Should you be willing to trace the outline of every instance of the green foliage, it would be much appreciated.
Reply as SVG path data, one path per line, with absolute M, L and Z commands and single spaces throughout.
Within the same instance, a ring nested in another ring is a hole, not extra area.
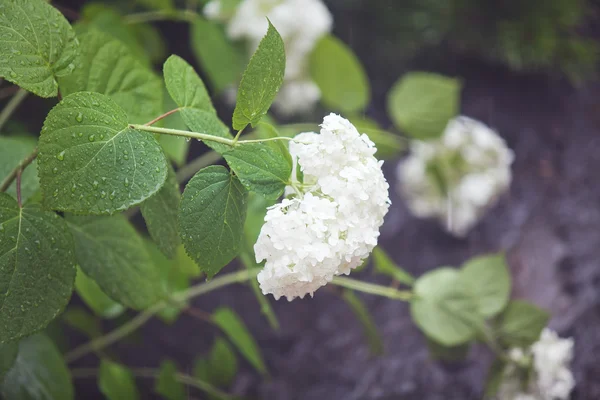
M 238 361 L 235 353 L 228 341 L 222 338 L 218 337 L 215 341 L 208 357 L 197 359 L 194 366 L 194 374 L 197 378 L 219 387 L 225 387 L 231 384 L 237 373 L 238 369 Z
M 249 123 L 254 127 L 268 111 L 283 82 L 286 58 L 283 40 L 275 28 L 269 21 L 269 27 L 266 35 L 261 41 L 245 70 L 238 89 L 236 105 L 233 116 L 233 128 L 238 131 L 244 129 Z
M 255 369 L 263 375 L 267 375 L 268 373 L 259 348 L 254 339 L 249 332 L 243 322 L 233 310 L 225 307 L 220 307 L 213 314 L 213 321 L 228 337 L 237 349 Z
M 0 344 L 0 385 L 5 375 L 10 369 L 13 365 L 16 359 L 18 351 L 18 342 L 8 342 L 10 343 Z
M 245 64 L 245 53 L 244 49 L 232 43 L 228 38 L 223 27 L 214 22 L 198 17 L 191 25 L 191 39 L 192 51 L 208 77 L 213 89 L 218 93 L 237 82 L 244 70 Z
M 443 346 L 452 347 L 466 343 L 474 338 L 483 326 L 483 317 L 478 313 L 477 300 L 465 287 L 461 282 L 459 272 L 451 268 L 440 268 L 424 274 L 415 282 L 414 289 L 415 297 L 411 304 L 411 313 L 415 322 L 424 332 L 427 336 Z
M 42 0 L 4 0 L 0 6 L 0 76 L 41 97 L 56 97 L 58 93 L 58 85 L 57 78 L 69 75 L 75 67 L 74 60 L 78 50 L 78 43 L 73 30 L 67 21 L 60 12 Z
M 72 240 L 69 232 L 62 219 L 55 213 L 42 210 L 38 204 L 30 204 L 21 209 L 15 200 L 6 194 L 0 192 L 0 343 L 6 343 L 29 335 L 42 329 L 63 310 L 70 298 L 76 274 Z
M 204 133 L 227 138 L 232 138 L 228 128 L 224 125 L 218 117 L 207 92 L 203 82 L 191 66 L 178 56 L 172 55 L 165 63 L 163 69 L 166 87 L 171 97 L 180 109 L 181 116 L 185 124 L 193 131 Z M 231 148 L 222 144 L 206 141 L 207 145 L 220 153 L 227 151 Z
M 190 181 L 186 187 L 182 198 L 179 213 L 180 234 L 187 252 L 190 256 L 200 267 L 201 271 L 206 273 L 209 278 L 213 276 L 237 255 L 242 237 L 247 205 L 247 192 L 235 176 L 221 166 L 211 166 L 201 170 Z
M 107 400 L 122 400 L 126 399 L 131 400 L 138 400 L 140 397 L 132 372 L 125 366 L 103 359 L 101 362 L 98 377 L 98 387 Z
M 161 251 L 169 258 L 173 258 L 177 249 L 181 242 L 179 236 L 177 222 L 178 209 L 181 196 L 179 186 L 173 169 L 169 165 L 167 179 L 160 191 L 142 203 L 140 208 L 150 235 Z
M 503 361 L 496 359 L 492 364 L 489 370 L 486 378 L 485 391 L 484 399 L 492 398 L 496 395 L 498 391 L 503 380 L 505 365 Z
M 62 95 L 67 96 L 73 93 L 83 91 L 102 93 L 109 97 L 126 112 L 128 123 L 146 123 L 161 113 L 163 97 L 161 81 L 151 69 L 132 55 L 129 48 L 109 35 L 95 29 L 90 29 L 79 36 L 82 50 L 76 61 L 77 68 L 71 75 L 59 81 Z
M 38 168 L 45 205 L 53 209 L 84 214 L 110 214 L 140 203 L 155 194 L 164 184 L 167 173 L 167 164 L 162 150 L 152 135 L 129 128 L 126 114 L 116 103 L 105 95 L 89 92 L 79 92 L 64 98 L 47 116 L 39 142 Z
M 174 362 L 167 360 L 161 363 L 159 374 L 155 384 L 155 392 L 159 394 L 168 400 L 184 400 L 188 398 L 186 392 L 185 386 L 176 379 L 177 371 L 177 367 Z
M 148 254 L 145 250 L 144 243 L 135 230 L 127 220 L 121 215 L 109 217 L 98 217 L 68 216 L 67 220 L 75 241 L 75 252 L 78 263 L 83 271 L 97 283 L 104 293 L 116 301 L 128 307 L 138 310 L 145 309 L 162 299 L 165 294 L 160 277 L 160 272 Z
M 90 340 L 101 336 L 102 332 L 100 325 L 100 321 L 95 317 L 80 307 L 69 307 L 62 316 L 63 321 L 72 328 L 87 336 Z
M 360 133 L 365 133 L 371 141 L 373 141 L 377 149 L 375 156 L 380 160 L 384 160 L 397 158 L 405 147 L 405 140 L 398 135 L 388 131 L 381 129 L 377 122 L 366 117 L 350 117 L 350 119 Z
M 0 392 L 5 399 L 16 400 L 74 400 L 74 389 L 69 371 L 59 351 L 48 337 L 38 334 L 22 339 L 18 345 L 18 353 L 15 363 L 5 376 L 4 380 L 0 388 Z
M 176 166 L 180 167 L 185 164 L 188 154 L 190 142 L 186 138 L 169 135 L 160 135 L 158 139 L 165 154 Z M 187 126 L 184 122 L 180 113 L 174 113 L 165 118 L 156 124 L 161 124 L 166 128 L 180 130 L 186 130 Z M 163 112 L 167 112 L 177 108 L 177 104 L 173 101 L 167 91 L 165 89 L 164 106 Z
M 507 347 L 527 347 L 538 340 L 544 327 L 546 327 L 550 315 L 545 311 L 530 303 L 520 300 L 513 300 L 508 305 L 500 317 L 497 330 L 500 341 Z
M 405 75 L 395 83 L 388 95 L 388 112 L 397 128 L 416 139 L 429 139 L 439 137 L 443 132 L 449 120 L 458 114 L 461 84 L 458 80 L 434 74 L 421 72 L 413 72 Z
M 0 180 L 5 178 L 20 162 L 33 152 L 37 143 L 32 138 L 26 137 L 16 137 L 0 137 Z M 34 161 L 31 166 L 24 171 L 21 178 L 21 193 L 22 201 L 25 202 L 39 190 L 39 182 L 36 167 L 36 162 Z M 6 192 L 16 197 L 16 182 L 13 183 Z
M 471 259 L 461 268 L 461 279 L 476 296 L 480 314 L 487 318 L 495 316 L 505 308 L 509 300 L 511 283 L 508 268 L 506 264 L 504 255 L 500 254 L 493 254 L 495 255 L 482 256 Z
M 415 281 L 414 277 L 406 271 L 394 263 L 381 247 L 376 247 L 373 251 L 374 268 L 376 273 L 388 276 L 397 281 L 405 284 L 409 286 L 413 285 Z
M 365 335 L 367 339 L 371 353 L 375 355 L 382 355 L 384 351 L 384 347 L 382 339 L 380 336 L 376 326 L 367 308 L 357 295 L 352 290 L 344 290 L 342 297 L 347 303 L 358 320 L 361 324 Z
M 76 280 L 75 281 L 75 289 L 77 293 L 91 310 L 96 314 L 104 318 L 114 318 L 122 314 L 126 310 L 123 306 L 106 295 L 94 280 L 89 277 L 78 267 Z
M 335 110 L 347 113 L 360 112 L 367 106 L 370 100 L 370 85 L 364 68 L 356 56 L 348 46 L 337 38 L 331 35 L 325 35 L 317 44 L 310 57 L 310 76 L 319 87 L 324 105 Z
M 223 154 L 225 159 L 231 168 L 237 175 L 241 183 L 249 190 L 257 192 L 270 199 L 276 199 L 281 195 L 290 179 L 292 167 L 287 149 L 278 147 L 263 143 L 249 143 L 247 144 L 241 144 Z

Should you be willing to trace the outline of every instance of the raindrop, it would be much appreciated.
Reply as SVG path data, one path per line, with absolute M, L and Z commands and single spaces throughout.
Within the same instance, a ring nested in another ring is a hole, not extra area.
M 52 171 L 55 175 L 56 174 L 58 173 L 58 168 L 54 167 Z
M 129 186 L 129 181 L 127 177 L 126 177 L 124 181 L 124 186 L 127 187 Z
M 83 120 L 83 115 L 80 111 L 75 118 L 78 123 L 81 123 Z
M 56 157 L 59 161 L 63 161 L 64 159 L 65 152 L 63 149 L 63 151 L 59 153 Z
M 93 183 L 93 188 L 97 188 L 99 184 L 99 182 L 95 180 Z
M 82 131 L 81 133 L 80 131 L 78 134 L 78 137 L 82 137 L 83 135 Z
M 94 142 L 95 140 L 95 134 L 94 136 L 93 134 L 89 136 L 88 139 L 90 142 Z

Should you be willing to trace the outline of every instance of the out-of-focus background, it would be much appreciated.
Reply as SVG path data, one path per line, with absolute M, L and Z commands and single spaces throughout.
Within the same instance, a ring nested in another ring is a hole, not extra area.
M 416 276 L 441 265 L 459 265 L 472 256 L 494 251 L 506 251 L 513 278 L 514 297 L 527 299 L 552 312 L 550 326 L 564 336 L 573 336 L 575 343 L 573 370 L 577 384 L 572 399 L 600 399 L 600 303 L 600 106 L 597 76 L 598 65 L 600 6 L 595 0 L 325 0 L 334 18 L 333 33 L 354 51 L 364 66 L 373 92 L 366 114 L 386 129 L 392 125 L 386 109 L 387 94 L 394 82 L 407 71 L 424 70 L 459 78 L 463 83 L 461 113 L 482 121 L 499 132 L 515 154 L 511 188 L 463 240 L 444 233 L 437 223 L 414 218 L 396 193 L 394 172 L 398 160 L 387 160 L 384 166 L 391 188 L 392 204 L 379 241 L 397 263 Z M 341 299 L 322 289 L 311 299 L 274 302 L 274 309 L 281 323 L 280 332 L 272 331 L 261 314 L 250 290 L 235 286 L 198 298 L 193 305 L 208 312 L 220 305 L 229 305 L 240 314 L 260 345 L 271 375 L 267 380 L 243 363 L 230 391 L 259 399 L 297 400 L 344 399 L 419 399 L 468 400 L 481 398 L 486 372 L 493 355 L 481 347 L 472 348 L 466 360 L 458 363 L 431 361 L 423 337 L 411 320 L 407 304 L 362 295 L 384 339 L 384 355 L 372 357 L 360 326 Z M 190 370 L 197 355 L 208 352 L 217 331 L 190 315 L 184 314 L 170 326 L 158 320 L 150 321 L 139 333 L 111 348 L 129 365 L 141 367 L 158 365 L 163 358 L 175 359 L 182 368 Z M 177 54 L 198 67 L 190 48 L 188 24 L 161 21 L 153 24 L 163 36 L 164 54 Z M 48 101 L 31 96 L 17 115 L 29 125 L 40 126 L 46 114 Z M 72 22 L 88 2 L 81 0 L 53 0 Z M 77 398 L 101 398 L 94 381 L 76 380 Z M 232 108 L 222 98 L 214 100 L 224 121 L 228 121 Z M 327 110 L 320 108 L 293 122 L 319 121 Z M 67 330 L 71 345 L 86 341 L 82 334 Z M 188 160 L 204 151 L 200 143 L 192 143 Z M 80 368 L 95 363 L 93 355 L 75 363 Z M 143 389 L 143 398 L 154 398 L 151 389 Z M 361 272 L 366 280 L 379 281 L 366 271 Z M 127 8 L 127 0 L 112 3 Z M 107 328 L 116 324 L 104 321 Z

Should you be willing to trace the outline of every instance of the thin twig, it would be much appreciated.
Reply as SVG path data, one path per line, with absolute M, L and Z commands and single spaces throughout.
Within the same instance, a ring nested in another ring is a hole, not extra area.
M 360 281 L 350 278 L 337 276 L 331 282 L 332 284 L 359 291 L 370 294 L 378 295 L 380 296 L 398 300 L 409 301 L 413 296 L 412 291 L 403 291 L 397 290 L 391 287 L 374 284 Z
M 16 181 L 16 187 L 17 201 L 19 208 L 22 208 L 22 206 L 21 185 L 22 169 L 17 170 Z
M 259 271 L 253 271 L 243 270 L 214 278 L 213 280 L 190 287 L 188 290 L 176 294 L 171 297 L 170 301 L 159 303 L 140 313 L 134 318 L 107 334 L 94 339 L 72 350 L 65 355 L 65 359 L 68 363 L 76 360 L 84 356 L 89 353 L 100 350 L 118 341 L 127 336 L 142 326 L 156 314 L 166 307 L 172 301 L 182 303 L 190 299 L 231 284 L 245 281 L 256 276 Z
M 187 10 L 176 10 L 172 11 L 162 10 L 154 11 L 143 12 L 127 15 L 123 19 L 126 24 L 133 24 L 158 21 L 173 21 L 192 22 L 198 18 L 199 14 L 193 11 Z
M 2 128 L 23 100 L 24 100 L 28 93 L 27 91 L 21 88 L 17 91 L 13 97 L 6 105 L 0 114 L 0 132 Z
M 220 399 L 233 399 L 234 397 L 218 389 L 207 382 L 186 374 L 180 373 L 176 373 L 172 376 L 178 381 L 189 386 L 192 386 Z M 75 368 L 71 370 L 71 376 L 75 379 L 82 379 L 97 378 L 100 372 L 98 368 Z M 135 377 L 155 379 L 160 376 L 160 371 L 155 369 L 147 368 L 128 368 Z
M 170 115 L 171 115 L 180 110 L 180 108 L 176 108 L 174 109 L 169 111 L 157 117 L 151 121 L 143 125 L 148 126 L 154 125 L 157 122 L 165 118 Z
M 31 164 L 38 154 L 37 147 L 33 152 L 18 164 L 2 182 L 0 185 L 0 192 L 5 192 L 16 178 L 18 174 L 26 168 L 30 164 Z

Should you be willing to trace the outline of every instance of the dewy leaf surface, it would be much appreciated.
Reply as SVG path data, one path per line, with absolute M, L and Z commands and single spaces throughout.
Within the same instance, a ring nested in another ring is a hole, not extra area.
M 55 97 L 58 93 L 58 86 L 57 77 L 65 76 L 71 73 L 75 66 L 74 62 L 79 46 L 73 30 L 68 22 L 60 12 L 43 0 L 3 0 L 0 4 L 0 76 L 13 83 L 41 97 Z
M 233 117 L 233 126 L 234 130 L 240 130 L 250 124 L 254 127 L 268 111 L 283 82 L 286 61 L 284 43 L 281 36 L 269 21 L 269 27 L 266 35 L 261 41 L 256 51 L 252 57 L 244 73 L 238 89 L 236 106 Z
M 20 210 L 15 200 L 5 193 L 0 193 L 0 344 L 15 340 L 41 330 L 61 312 L 69 301 L 73 287 L 76 273 L 72 238 L 63 220 L 55 213 L 42 210 L 38 204 L 27 205 Z
M 117 104 L 105 95 L 89 92 L 79 92 L 64 98 L 47 116 L 39 142 L 38 168 L 45 205 L 52 209 L 83 214 L 109 214 L 126 209 L 143 201 L 155 194 L 164 184 L 167 173 L 167 162 L 160 146 L 152 135 L 128 128 L 127 116 Z
M 235 257 L 239 251 L 247 207 L 247 192 L 238 179 L 222 166 L 210 166 L 200 171 L 190 180 L 183 194 L 179 214 L 180 234 L 187 252 L 209 278 L 213 276 Z
M 109 217 L 96 217 L 68 216 L 67 221 L 75 241 L 75 252 L 78 264 L 85 273 L 97 283 L 105 294 L 122 304 L 137 310 L 144 309 L 163 299 L 165 293 L 161 284 L 160 272 L 146 251 L 144 243 L 131 224 L 121 215 Z
M 161 80 L 149 67 L 134 57 L 128 47 L 107 34 L 95 29 L 91 29 L 80 35 L 81 53 L 76 60 L 76 68 L 72 74 L 60 81 L 61 92 L 63 96 L 82 91 L 102 93 L 108 96 L 125 111 L 128 117 L 126 122 L 133 123 L 146 123 L 161 114 L 163 98 Z

